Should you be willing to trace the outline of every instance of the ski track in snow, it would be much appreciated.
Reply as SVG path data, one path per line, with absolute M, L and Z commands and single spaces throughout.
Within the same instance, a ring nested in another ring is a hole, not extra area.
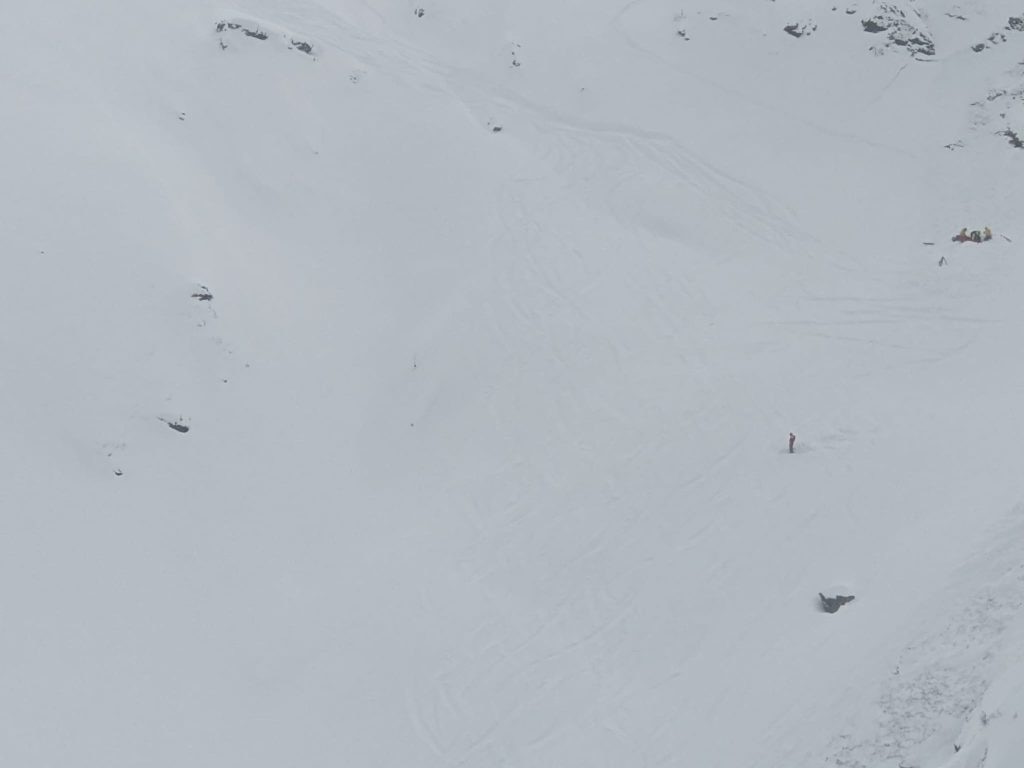
M 1023 506 L 992 528 L 1016 493 L 1020 248 L 1002 240 L 973 250 L 951 246 L 944 230 L 990 222 L 1018 238 L 1019 155 L 981 131 L 994 109 L 974 104 L 975 132 L 962 157 L 941 148 L 990 82 L 1014 96 L 1008 49 L 924 62 L 870 56 L 859 21 L 877 2 L 803 40 L 789 39 L 779 25 L 823 11 L 807 2 L 688 4 L 708 34 L 677 36 L 671 0 L 570 4 L 381 0 L 243 0 L 228 10 L 197 0 L 157 7 L 107 0 L 95 11 L 16 6 L 15 27 L 50 30 L 40 43 L 10 42 L 10 190 L 2 230 L 19 287 L 5 301 L 8 422 L 0 647 L 13 679 L 1 702 L 0 761 L 16 765 L 169 765 L 572 766 L 978 768 L 997 754 L 1015 709 L 1015 649 L 1024 639 Z M 834 617 L 814 611 L 819 589 L 858 594 Z M 222 18 L 269 33 L 217 39 Z M 191 280 L 209 280 L 215 304 L 190 297 Z M 969 6 L 978 29 L 1004 12 Z M 287 50 L 298 39 L 312 46 L 311 57 Z
M 859 728 L 835 736 L 826 764 L 848 768 L 934 768 L 947 762 L 963 745 L 961 733 L 996 676 L 1005 671 L 1007 651 L 1013 651 L 1024 635 L 1024 565 L 1021 561 L 1019 543 L 1024 532 L 1024 503 L 1013 509 L 1010 523 L 992 538 L 999 543 L 979 561 L 961 568 L 950 590 L 930 607 L 929 616 L 950 618 L 931 622 L 939 627 L 907 645 L 895 661 L 891 678 L 882 686 L 875 707 L 874 722 L 860 723 Z M 980 585 L 976 593 L 960 596 L 966 589 L 965 585 Z

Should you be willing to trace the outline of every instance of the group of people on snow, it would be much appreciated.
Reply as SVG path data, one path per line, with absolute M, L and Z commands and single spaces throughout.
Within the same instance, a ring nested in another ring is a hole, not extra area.
M 992 232 L 990 228 L 986 226 L 983 230 L 973 230 L 968 234 L 967 228 L 962 228 L 958 234 L 952 237 L 952 241 L 961 243 L 969 241 L 977 243 L 988 241 L 992 239 Z

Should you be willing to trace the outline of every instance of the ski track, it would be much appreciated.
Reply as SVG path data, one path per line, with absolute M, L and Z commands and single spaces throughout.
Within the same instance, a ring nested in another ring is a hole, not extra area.
M 991 538 L 1000 543 L 978 561 L 961 569 L 950 592 L 927 613 L 932 616 L 952 616 L 935 629 L 905 646 L 894 662 L 892 675 L 878 693 L 876 722 L 835 736 L 825 764 L 846 768 L 929 768 L 946 762 L 963 744 L 961 733 L 995 677 L 1004 671 L 1006 654 L 1021 640 L 1021 633 L 1007 631 L 1020 626 L 1024 607 L 1024 566 L 1021 562 L 1018 543 L 1024 532 L 1024 503 L 1011 510 L 1011 522 Z M 976 591 L 948 604 L 949 597 L 970 588 L 962 585 L 973 585 Z M 921 746 L 932 743 L 924 755 L 916 754 Z
M 198 3 L 193 43 L 219 54 L 212 28 L 220 18 L 247 19 L 276 35 L 311 41 L 318 59 L 296 59 L 331 101 L 359 71 L 371 82 L 333 114 L 346 154 L 321 178 L 301 122 L 303 89 L 253 54 L 253 92 L 286 116 L 224 174 L 162 157 L 182 198 L 194 171 L 207 199 L 267 195 L 257 232 L 275 232 L 286 279 L 260 260 L 255 236 L 222 273 L 238 298 L 242 272 L 266 270 L 264 297 L 297 292 L 301 299 L 249 314 L 294 335 L 273 344 L 207 304 L 158 301 L 172 319 L 141 360 L 146 398 L 117 402 L 128 425 L 104 427 L 102 469 L 132 476 L 145 447 L 161 446 L 170 505 L 160 513 L 149 489 L 88 508 L 79 489 L 43 504 L 72 510 L 64 519 L 42 509 L 11 546 L 13 585 L 29 551 L 29 568 L 59 564 L 36 529 L 65 528 L 80 510 L 137 525 L 120 541 L 71 542 L 67 551 L 116 568 L 98 580 L 85 562 L 68 565 L 84 584 L 29 586 L 10 623 L 69 644 L 26 653 L 13 635 L 4 638 L 24 690 L 45 691 L 30 708 L 5 701 L 24 737 L 68 751 L 22 750 L 20 764 L 56 764 L 73 752 L 85 764 L 124 765 L 165 747 L 167 764 L 275 761 L 432 766 L 700 766 L 833 765 L 845 768 L 937 768 L 966 736 L 984 764 L 983 698 L 1008 665 L 1024 608 L 1023 505 L 978 549 L 950 546 L 931 559 L 910 532 L 966 533 L 962 515 L 993 516 L 989 497 L 976 509 L 918 509 L 952 467 L 944 443 L 961 407 L 992 418 L 984 399 L 1007 404 L 1016 303 L 991 301 L 1016 251 L 991 249 L 936 276 L 898 243 L 884 253 L 822 237 L 769 186 L 786 182 L 698 151 L 685 133 L 581 116 L 496 67 L 514 36 L 499 24 L 479 47 L 498 51 L 478 62 L 402 33 L 394 8 L 412 25 L 414 3 L 244 0 L 225 17 Z M 845 132 L 705 75 L 682 72 L 724 96 L 723 107 L 749 106 L 839 156 L 851 145 L 918 163 L 932 156 Z M 399 129 L 379 140 L 408 142 L 434 181 L 413 194 L 368 183 L 387 168 L 359 165 L 361 151 L 380 150 L 375 131 L 344 133 L 378 97 Z M 934 573 L 974 556 L 901 616 L 878 617 L 882 584 L 870 571 L 915 584 L 918 566 L 896 563 L 908 551 Z M 637 0 L 610 12 L 600 46 L 620 44 L 678 78 L 680 66 L 633 33 L 631 16 L 654 4 Z M 91 761 L 74 748 L 101 737 L 126 702 L 164 725 L 119 724 L 138 750 Z M 208 152 L 228 159 L 250 116 L 215 112 L 219 92 L 210 101 Z M 836 617 L 811 616 L 814 591 L 848 579 L 874 587 Z M 486 164 L 454 213 L 430 198 L 440 172 L 469 173 Z M 142 568 L 121 552 L 148 554 L 153 549 L 154 590 L 92 606 Z M 160 443 L 170 419 L 196 415 L 195 442 Z M 346 193 L 371 211 L 401 209 L 368 225 L 341 204 L 316 206 Z M 218 250 L 197 235 L 173 245 L 202 252 L 176 265 L 212 266 Z M 910 77 L 904 63 L 868 106 L 894 99 Z M 237 352 L 261 351 L 280 379 L 249 371 Z M 955 386 L 987 360 L 994 371 L 985 389 Z M 181 564 L 159 547 L 186 527 Z M 179 458 L 208 433 L 227 447 Z M 516 6 L 510 0 L 480 7 L 503 23 Z M 152 625 L 119 634 L 121 617 L 137 613 Z M 861 710 L 841 700 L 845 683 L 871 702 Z M 189 635 L 160 645 L 161 621 Z M 183 736 L 153 744 L 177 715 Z M 135 688 L 102 696 L 121 671 Z M 888 679 L 870 676 L 877 659 L 892 662 Z M 40 473 L 39 487 L 65 471 L 55 463 Z M 332 222 L 318 236 L 308 206 Z M 246 399 L 234 379 L 244 375 L 257 393 Z M 783 439 L 798 431 L 797 455 L 789 456 Z M 196 694 L 173 691 L 191 673 Z M 880 186 L 871 178 L 844 205 Z M 447 11 L 431 5 L 423 29 Z M 9 504 L 35 512 L 30 494 Z M 416 380 L 401 366 L 411 348 Z

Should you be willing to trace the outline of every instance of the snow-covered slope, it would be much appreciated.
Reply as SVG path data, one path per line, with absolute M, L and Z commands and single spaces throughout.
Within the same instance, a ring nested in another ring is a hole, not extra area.
M 1024 8 L 1011 2 L 879 2 L 595 0 L 554 4 L 535 0 L 269 0 L 148 2 L 55 0 L 7 8 L 0 115 L 5 128 L 0 234 L 8 268 L 1 391 L 6 405 L 0 587 L 1 763 L 22 766 L 787 766 L 1015 768 L 1021 761 L 1024 515 L 1018 444 L 1024 431 L 1019 202 L 1024 192 Z M 857 595 L 834 616 L 819 612 L 817 593 Z M 952 244 L 954 232 L 989 225 L 992 242 Z

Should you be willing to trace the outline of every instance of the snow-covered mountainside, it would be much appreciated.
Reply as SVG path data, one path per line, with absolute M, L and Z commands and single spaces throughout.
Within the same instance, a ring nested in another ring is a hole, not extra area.
M 1 387 L 5 406 L 0 561 L 0 764 L 14 766 L 318 766 L 417 767 L 1019 768 L 1024 757 L 1024 486 L 1021 479 L 1024 195 L 1024 6 L 1019 1 L 601 0 L 181 0 L 8 3 L 0 104 L 3 129 L 0 237 L 7 269 Z M 818 594 L 856 596 L 834 613 L 823 612 Z M 991 241 L 955 243 L 952 235 L 989 226 Z

